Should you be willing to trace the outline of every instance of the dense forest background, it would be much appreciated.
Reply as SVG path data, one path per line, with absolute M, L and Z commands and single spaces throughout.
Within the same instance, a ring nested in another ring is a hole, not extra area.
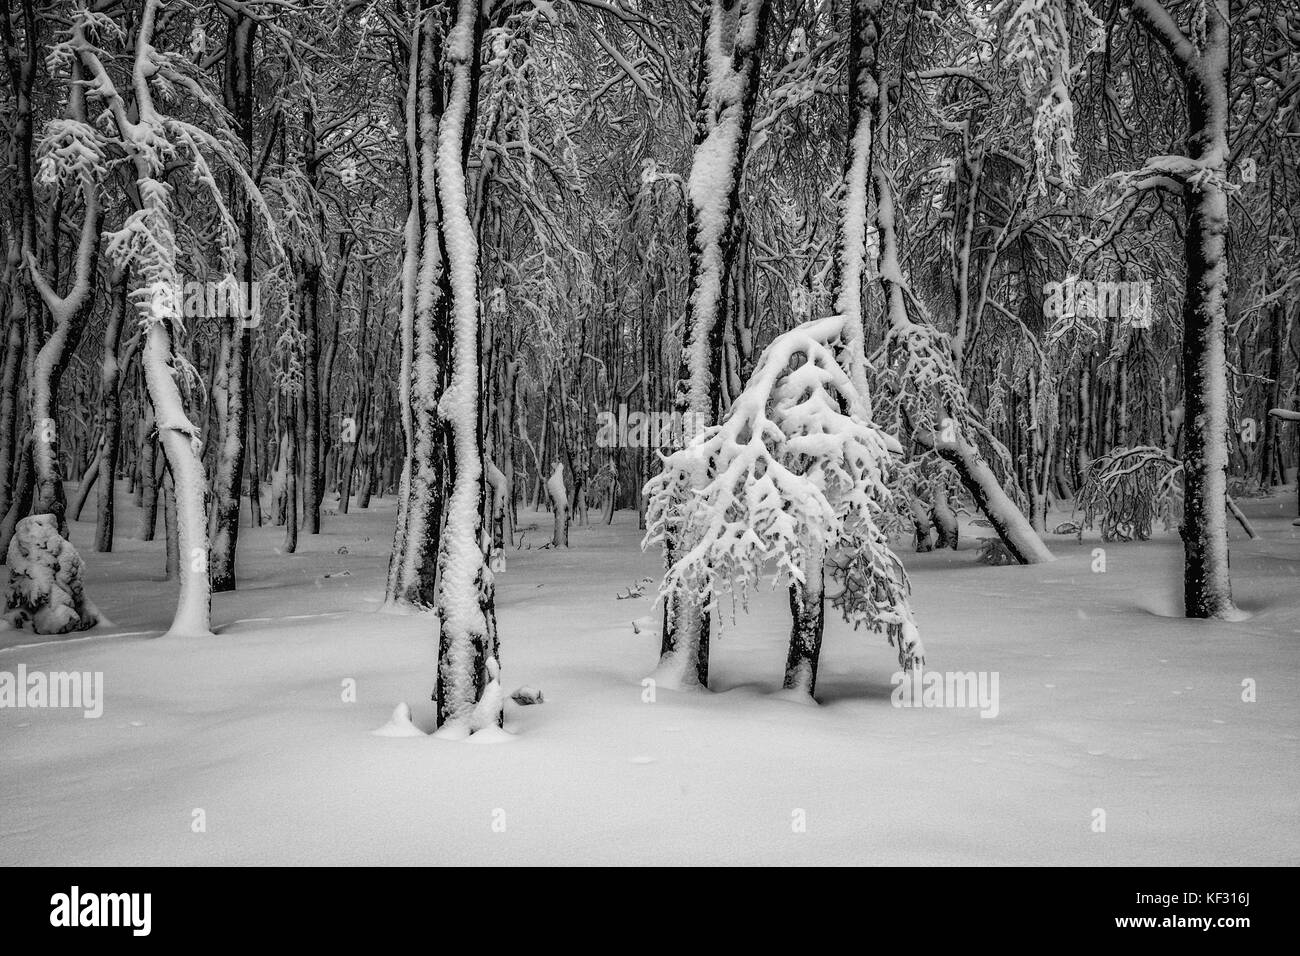
M 163 537 L 180 598 L 173 633 L 208 633 L 210 593 L 239 588 L 240 526 L 283 525 L 287 553 L 345 513 L 396 495 L 398 511 L 385 597 L 390 607 L 439 611 L 438 722 L 470 715 L 496 671 L 491 582 L 520 543 L 519 510 L 552 509 L 551 547 L 566 547 L 568 522 L 599 523 L 628 508 L 667 553 L 662 674 L 707 684 L 710 595 L 775 559 L 789 577 L 795 626 L 786 686 L 814 687 L 825 576 L 841 580 L 838 609 L 889 634 L 905 667 L 920 659 L 899 554 L 957 544 L 956 511 L 976 515 L 997 533 L 982 555 L 993 564 L 1050 561 L 1044 537 L 1068 519 L 1118 541 L 1181 529 L 1187 616 L 1234 618 L 1226 538 L 1239 500 L 1296 480 L 1299 415 L 1300 10 L 1281 0 L 992 0 L 988 3 L 782 0 L 210 0 L 0 0 L 0 150 L 0 327 L 0 552 L 59 570 L 9 594 L 10 611 L 50 632 L 95 624 L 78 572 L 125 537 Z M 62 560 L 69 521 L 95 512 L 96 534 Z M 135 524 L 114 527 L 122 495 L 135 501 Z M 793 414 L 822 392 L 814 419 Z

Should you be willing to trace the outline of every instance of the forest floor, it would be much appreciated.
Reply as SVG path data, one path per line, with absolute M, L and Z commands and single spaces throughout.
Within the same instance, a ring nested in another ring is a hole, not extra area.
M 790 621 L 785 592 L 764 591 L 714 638 L 711 693 L 659 691 L 647 704 L 641 682 L 657 664 L 657 615 L 636 634 L 631 621 L 652 615 L 661 556 L 640 550 L 634 513 L 572 530 L 570 550 L 530 550 L 549 539 L 549 515 L 520 515 L 529 532 L 497 582 L 504 687 L 540 687 L 546 702 L 529 708 L 506 702 L 506 745 L 373 736 L 400 700 L 410 702 L 418 725 L 430 729 L 436 617 L 378 614 L 394 518 L 391 498 L 348 516 L 326 515 L 321 536 L 302 536 L 297 555 L 279 554 L 282 528 L 241 529 L 238 591 L 213 598 L 214 639 L 159 639 L 174 610 L 175 584 L 162 581 L 163 543 L 132 540 L 138 512 L 124 499 L 115 553 L 91 553 L 92 522 L 73 523 L 72 538 L 88 564 L 87 592 L 114 624 L 54 642 L 23 631 L 0 632 L 0 670 L 103 672 L 105 707 L 97 720 L 70 709 L 0 709 L 0 864 L 1063 864 L 1300 864 L 1300 528 L 1293 527 L 1294 493 L 1241 502 L 1261 535 L 1251 542 L 1233 527 L 1233 591 L 1251 619 L 1231 624 L 1181 620 L 1181 544 L 1172 532 L 1148 542 L 1105 545 L 1106 573 L 1094 573 L 1096 536 L 1047 536 L 1058 561 L 1034 567 L 984 567 L 973 560 L 980 529 L 965 527 L 960 551 L 901 555 L 910 571 L 929 670 L 998 673 L 997 716 L 972 708 L 901 708 L 890 705 L 896 654 L 879 635 L 852 631 L 829 615 L 815 707 L 779 695 Z M 644 597 L 616 598 L 650 577 Z M 1243 702 L 1245 680 L 1255 681 L 1257 702 Z

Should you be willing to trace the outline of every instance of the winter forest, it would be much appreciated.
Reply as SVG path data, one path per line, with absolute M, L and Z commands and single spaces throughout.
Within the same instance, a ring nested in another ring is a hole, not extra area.
M 1277 0 L 0 0 L 0 587 L 0 864 L 566 863 L 1293 864 L 1300 861 L 1300 649 L 1300 7 Z

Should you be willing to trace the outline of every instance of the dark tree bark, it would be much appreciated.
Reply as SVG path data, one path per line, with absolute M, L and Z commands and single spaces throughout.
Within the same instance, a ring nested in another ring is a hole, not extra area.
M 211 588 L 215 592 L 236 590 L 235 558 L 238 539 L 242 480 L 245 464 L 250 377 L 249 360 L 251 345 L 254 269 L 254 210 L 244 186 L 232 180 L 230 206 L 238 211 L 242 308 L 223 310 L 215 388 L 220 435 L 214 479 L 213 528 L 210 563 Z M 224 88 L 225 104 L 234 118 L 236 132 L 247 155 L 252 155 L 254 98 L 253 85 L 254 47 L 258 21 L 242 13 L 227 16 L 226 66 Z
M 824 566 L 819 556 L 805 564 L 806 583 L 795 583 L 789 587 L 789 600 L 792 617 L 792 627 L 783 687 L 788 690 L 802 691 L 812 696 L 815 691 L 818 665 L 824 629 Z
M 1157 0 L 1132 3 L 1136 20 L 1165 48 L 1183 82 L 1188 120 L 1186 154 L 1204 173 L 1195 184 L 1184 175 L 1186 284 L 1183 307 L 1184 454 L 1183 459 L 1184 515 L 1180 531 L 1184 546 L 1184 599 L 1187 618 L 1231 618 L 1237 613 L 1232 600 L 1227 535 L 1228 397 L 1226 331 L 1228 201 L 1225 187 L 1227 174 L 1228 69 L 1230 46 L 1230 0 L 1209 0 L 1204 44 L 1189 39 Z

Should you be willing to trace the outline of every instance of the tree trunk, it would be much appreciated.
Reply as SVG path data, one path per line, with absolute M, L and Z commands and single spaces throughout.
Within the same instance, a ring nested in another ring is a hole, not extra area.
M 492 578 L 479 543 L 484 489 L 479 356 L 480 340 L 480 306 L 478 296 L 478 246 L 469 214 L 465 177 L 466 152 L 472 131 L 484 20 L 477 0 L 457 0 L 445 46 L 442 69 L 449 92 L 438 128 L 435 179 L 441 215 L 437 223 L 426 223 L 426 229 L 437 230 L 451 290 L 451 374 L 439 410 L 450 438 L 451 487 L 440 561 L 444 565 L 437 596 L 437 611 L 441 622 L 435 692 L 438 726 L 456 725 L 472 731 L 487 680 L 489 659 L 498 659 Z M 432 10 L 421 17 L 421 55 L 432 52 L 430 40 L 438 30 Z M 428 93 L 421 76 L 421 95 Z M 491 718 L 500 722 L 500 709 Z
M 407 451 L 399 491 L 399 509 L 385 599 L 390 606 L 428 608 L 436 605 L 439 552 L 448 477 L 447 434 L 436 412 L 448 374 L 447 362 L 449 342 L 443 333 L 450 324 L 451 289 L 441 243 L 437 167 L 438 133 L 445 106 L 440 67 L 444 53 L 444 36 L 428 22 L 437 13 L 425 1 L 417 18 L 417 40 L 412 44 L 406 108 L 408 182 L 410 209 L 406 226 L 402 295 L 403 355 L 400 396 Z
M 959 525 L 951 506 L 947 487 L 941 482 L 937 482 L 934 489 L 931 516 L 937 536 L 935 548 L 957 550 L 959 543 Z
M 943 458 L 953 464 L 964 486 L 971 495 L 976 506 L 987 518 L 1010 554 L 1021 564 L 1050 562 L 1055 559 L 1024 515 L 1007 494 L 986 462 L 968 442 L 959 437 L 954 441 L 936 443 L 936 449 Z
M 231 207 L 239 210 L 241 309 L 224 308 L 214 384 L 214 395 L 219 427 L 218 449 L 214 486 L 211 586 L 215 592 L 236 590 L 235 562 L 246 448 L 250 375 L 249 362 L 254 302 L 253 292 L 254 210 L 243 186 L 231 184 Z M 236 131 L 247 153 L 252 153 L 253 115 L 253 57 L 257 21 L 244 14 L 227 17 L 225 104 L 234 117 Z
M 284 494 L 284 514 L 285 536 L 282 550 L 287 554 L 295 553 L 298 537 L 298 513 L 297 509 L 298 489 L 297 477 L 298 467 L 298 449 L 296 419 L 298 403 L 289 396 L 289 400 L 284 402 L 285 416 L 284 459 L 285 463 Z
M 818 665 L 824 629 L 824 561 L 821 553 L 811 553 L 804 564 L 805 582 L 792 584 L 789 589 L 789 600 L 793 620 L 783 687 L 787 690 L 801 691 L 812 697 L 815 691 Z
M 103 355 L 101 364 L 100 391 L 103 416 L 103 428 L 100 445 L 100 478 L 95 550 L 99 552 L 112 552 L 114 530 L 115 484 L 118 469 L 121 438 L 121 388 L 122 368 L 118 355 L 121 333 L 130 313 L 129 288 L 129 272 L 123 269 L 114 286 L 114 300 L 110 308 L 103 338 Z
M 765 44 L 770 11 L 769 0 L 721 0 L 709 6 L 702 25 L 694 155 L 687 191 L 690 200 L 687 220 L 688 272 L 688 304 L 677 407 L 684 420 L 698 426 L 715 421 L 719 410 L 722 345 L 726 307 L 725 295 L 735 254 L 741 185 L 760 79 L 760 62 Z M 667 602 L 657 681 L 688 686 L 696 681 L 707 686 L 710 615 L 680 599 Z M 665 564 L 670 567 L 675 560 L 675 543 L 669 534 L 664 541 Z
M 1232 600 L 1227 529 L 1228 399 L 1226 328 L 1228 202 L 1225 187 L 1229 149 L 1227 139 L 1230 0 L 1210 0 L 1203 48 L 1187 37 L 1158 2 L 1134 3 L 1135 17 L 1166 49 L 1183 78 L 1188 122 L 1186 157 L 1197 165 L 1196 182 L 1184 176 L 1186 283 L 1183 307 L 1184 450 L 1183 455 L 1184 514 L 1180 532 L 1184 545 L 1184 600 L 1186 617 L 1230 619 L 1238 615 Z

